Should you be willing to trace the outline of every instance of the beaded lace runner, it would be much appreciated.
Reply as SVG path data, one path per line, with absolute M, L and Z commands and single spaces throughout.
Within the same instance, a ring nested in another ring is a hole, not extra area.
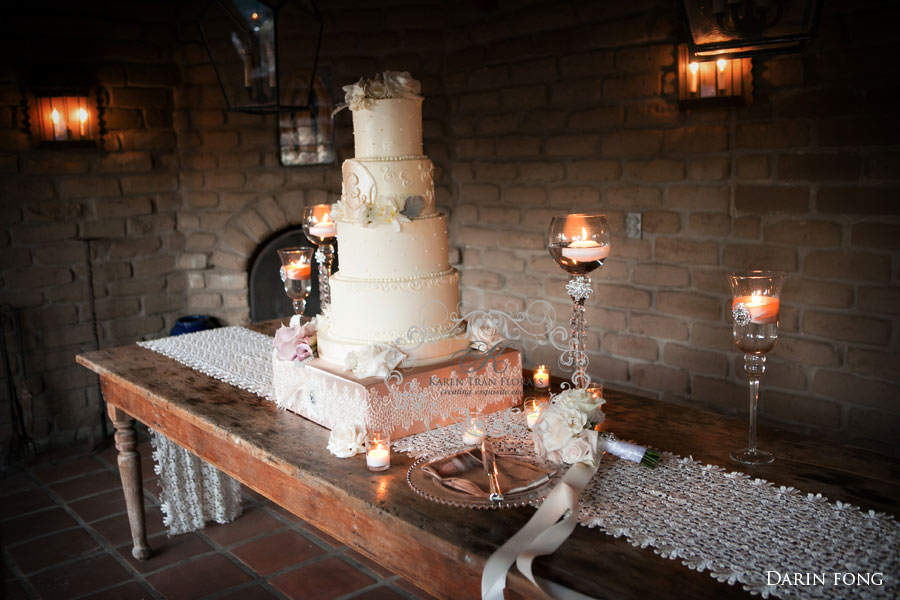
M 742 587 L 765 598 L 893 598 L 898 596 L 897 575 L 900 571 L 900 524 L 892 517 L 798 490 L 663 452 L 658 468 L 650 470 L 606 454 L 597 473 L 581 496 L 580 524 L 597 528 L 670 559 L 677 559 L 691 569 L 707 572 L 717 580 Z M 212 376 L 265 397 L 271 394 L 271 338 L 239 327 L 229 327 L 140 344 Z M 517 408 L 489 416 L 488 431 L 502 431 L 501 450 L 529 454 L 533 451 L 529 433 Z M 413 435 L 395 442 L 394 449 L 418 456 L 450 450 L 460 445 L 460 425 Z M 834 574 L 883 573 L 883 585 L 834 586 Z M 795 574 L 824 575 L 824 585 L 810 579 L 811 585 L 785 584 L 785 577 L 796 583 Z M 768 585 L 768 577 L 782 585 Z

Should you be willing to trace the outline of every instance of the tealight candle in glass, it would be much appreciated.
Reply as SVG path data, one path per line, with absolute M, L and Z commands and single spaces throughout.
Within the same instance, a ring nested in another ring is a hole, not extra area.
M 533 379 L 534 387 L 538 389 L 545 389 L 549 388 L 550 382 L 550 378 L 549 369 L 544 365 L 540 365 L 533 371 Z
M 463 433 L 463 444 L 470 445 L 479 444 L 486 438 L 486 427 L 483 415 L 480 411 L 473 411 L 468 414 L 465 431 Z
M 388 469 L 390 465 L 390 436 L 382 432 L 374 432 L 366 435 L 366 463 L 368 470 L 378 472 Z
M 526 417 L 526 424 L 529 429 L 533 429 L 535 425 L 542 415 L 543 407 L 543 403 L 536 398 L 530 397 L 525 399 L 523 406 L 523 410 Z

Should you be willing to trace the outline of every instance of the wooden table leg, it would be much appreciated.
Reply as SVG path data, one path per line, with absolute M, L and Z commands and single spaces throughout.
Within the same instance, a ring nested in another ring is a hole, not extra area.
M 115 444 L 118 451 L 118 463 L 133 542 L 132 555 L 139 560 L 145 560 L 150 557 L 151 551 L 146 538 L 146 532 L 140 455 L 137 451 L 137 437 L 134 428 L 134 420 L 130 415 L 111 405 L 107 409 L 115 428 Z

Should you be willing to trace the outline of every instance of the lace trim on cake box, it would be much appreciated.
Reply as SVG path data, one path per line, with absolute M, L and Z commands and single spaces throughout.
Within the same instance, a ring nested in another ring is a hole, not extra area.
M 492 412 L 516 405 L 521 401 L 521 357 L 518 351 L 508 349 L 493 359 L 465 372 L 456 361 L 430 366 L 407 369 L 387 382 L 377 378 L 360 379 L 320 359 L 315 359 L 302 366 L 284 361 L 275 361 L 275 383 L 277 404 L 328 428 L 340 422 L 364 423 L 368 429 L 389 432 L 396 438 L 461 421 L 468 411 Z

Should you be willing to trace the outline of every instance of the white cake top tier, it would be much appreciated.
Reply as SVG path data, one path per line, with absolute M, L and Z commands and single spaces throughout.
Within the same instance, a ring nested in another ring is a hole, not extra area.
M 421 157 L 423 153 L 422 134 L 421 98 L 389 98 L 369 101 L 368 105 L 352 111 L 355 148 L 355 158 L 360 159 L 380 159 Z

